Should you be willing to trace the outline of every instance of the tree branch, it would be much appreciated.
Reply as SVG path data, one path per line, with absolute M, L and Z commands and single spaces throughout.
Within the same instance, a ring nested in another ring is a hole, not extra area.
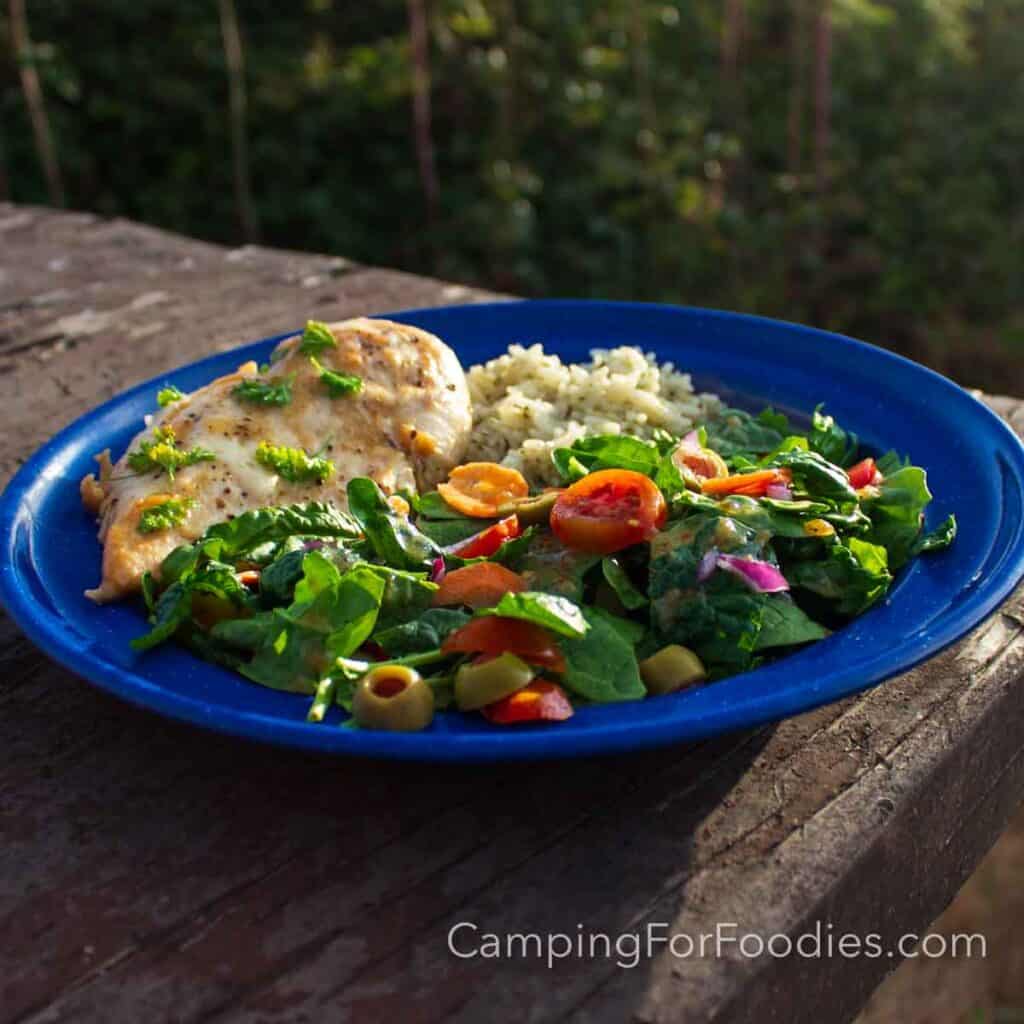
M 235 197 L 240 226 L 246 241 L 252 242 L 258 239 L 258 222 L 252 197 L 246 128 L 247 96 L 246 92 L 244 52 L 234 0 L 218 0 L 223 45 L 228 74 L 233 177 Z
M 832 41 L 831 22 L 828 0 L 821 0 L 815 24 L 815 72 L 814 105 L 815 126 L 814 145 L 815 175 L 817 192 L 822 196 L 827 192 L 829 181 L 829 171 L 828 162 L 830 141 L 831 89 L 831 45 Z
M 439 196 L 439 185 L 437 175 L 432 134 L 431 91 L 429 44 L 429 31 L 424 0 L 408 0 L 408 14 L 413 67 L 412 81 L 414 136 L 419 174 L 425 201 L 428 224 L 433 224 L 437 217 Z
M 25 0 L 10 0 L 9 11 L 13 48 L 16 56 L 22 88 L 30 118 L 36 149 L 47 183 L 50 202 L 55 206 L 63 206 L 65 200 L 63 183 L 38 74 L 35 66 L 28 25 Z

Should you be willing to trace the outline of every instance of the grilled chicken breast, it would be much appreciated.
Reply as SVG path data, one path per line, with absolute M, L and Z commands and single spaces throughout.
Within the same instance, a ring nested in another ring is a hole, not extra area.
M 436 337 L 417 328 L 389 321 L 361 318 L 328 325 L 336 345 L 315 352 L 316 366 L 297 337 L 283 341 L 263 375 L 251 361 L 160 411 L 113 466 L 106 451 L 99 456 L 99 479 L 90 474 L 81 483 L 83 502 L 100 517 L 99 537 L 104 546 L 101 584 L 86 595 L 98 602 L 112 601 L 138 590 L 145 571 L 157 572 L 162 559 L 178 545 L 195 540 L 211 525 L 255 508 L 321 499 L 346 508 L 346 483 L 355 476 L 372 477 L 387 494 L 402 489 L 429 489 L 460 461 L 467 444 L 472 421 L 470 400 L 462 367 L 452 350 Z M 316 453 L 332 462 L 334 470 L 324 482 L 290 482 L 255 457 L 260 442 Z M 170 473 L 160 467 L 142 473 L 133 470 L 129 457 L 169 428 L 177 450 L 205 449 L 208 457 Z M 245 401 L 234 389 L 250 378 L 273 384 L 291 381 L 291 400 L 282 406 Z M 147 509 L 157 509 L 174 497 L 188 509 L 180 523 L 142 533 L 139 523 Z M 361 378 L 360 391 L 334 397 L 321 377 L 323 369 Z

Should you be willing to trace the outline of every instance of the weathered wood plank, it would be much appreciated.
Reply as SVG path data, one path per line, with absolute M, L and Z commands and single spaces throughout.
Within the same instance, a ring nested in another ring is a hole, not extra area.
M 795 934 L 819 918 L 859 932 L 921 930 L 944 905 L 1001 828 L 1024 789 L 1024 707 L 1018 687 L 1024 656 L 1024 590 L 963 643 L 929 663 L 864 695 L 768 728 L 695 746 L 558 765 L 424 768 L 315 758 L 246 744 L 157 719 L 95 691 L 43 658 L 0 616 L 0 832 L 0 930 L 18 940 L 0 944 L 0 1020 L 206 1021 L 398 1020 L 729 1020 L 839 1020 L 852 1015 L 894 961 L 676 960 L 663 954 L 623 971 L 606 958 L 558 961 L 551 971 L 534 960 L 461 960 L 448 953 L 446 933 L 460 919 L 497 932 L 632 931 L 657 921 L 694 935 L 726 920 L 753 932 Z M 130 384 L 213 350 L 295 326 L 311 313 L 324 318 L 484 297 L 479 292 L 318 256 L 253 249 L 230 251 L 121 221 L 0 205 L 0 477 L 61 425 Z M 995 397 L 991 405 L 1018 428 L 1024 423 L 1023 403 Z

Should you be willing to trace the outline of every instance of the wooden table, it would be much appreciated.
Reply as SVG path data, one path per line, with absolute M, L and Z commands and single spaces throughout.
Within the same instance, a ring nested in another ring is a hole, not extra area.
M 460 921 L 459 951 L 480 950 L 485 933 L 636 933 L 656 921 L 669 933 L 797 936 L 831 922 L 834 933 L 880 933 L 888 948 L 903 933 L 925 931 L 997 836 L 1024 792 L 1024 702 L 1018 685 L 1024 656 L 1024 591 L 1020 591 L 958 647 L 871 692 L 773 726 L 694 745 L 621 757 L 506 767 L 425 767 L 315 758 L 203 733 L 126 706 L 51 663 L 0 616 L 0 831 L 0 1020 L 5 1021 L 476 1021 L 577 1020 L 834 1022 L 852 1016 L 897 958 L 744 958 L 730 945 L 721 957 L 677 959 L 661 949 L 629 970 L 602 956 L 558 960 L 458 958 L 448 950 L 448 931 Z M 483 292 L 332 258 L 247 247 L 231 251 L 118 220 L 0 204 L 0 471 L 5 482 L 20 460 L 71 419 L 125 387 L 209 352 L 294 327 L 309 315 L 322 319 L 482 298 Z M 1024 421 L 1021 403 L 995 398 L 991 403 L 1014 423 Z

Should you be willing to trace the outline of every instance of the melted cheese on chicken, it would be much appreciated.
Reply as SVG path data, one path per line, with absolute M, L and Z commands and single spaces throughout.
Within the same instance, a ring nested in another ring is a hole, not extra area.
M 279 345 L 272 365 L 263 376 L 251 361 L 162 410 L 132 442 L 125 454 L 112 467 L 106 452 L 97 457 L 101 467 L 99 479 L 90 474 L 81 483 L 83 503 L 100 518 L 99 538 L 104 545 L 102 583 L 86 595 L 98 602 L 114 600 L 138 590 L 145 571 L 157 572 L 164 557 L 179 544 L 194 541 L 211 525 L 255 508 L 316 500 L 347 506 L 345 486 L 352 477 L 369 476 L 388 494 L 401 489 L 429 489 L 460 461 L 467 444 L 472 421 L 470 400 L 462 367 L 452 350 L 432 334 L 391 321 L 360 318 L 329 325 L 337 346 L 316 353 L 322 368 L 362 378 L 360 392 L 332 398 L 307 354 L 299 352 L 299 336 Z M 322 455 L 334 464 L 334 473 L 322 483 L 291 483 L 255 460 L 256 447 L 263 441 Z M 172 428 L 179 449 L 210 449 L 215 458 L 176 470 L 172 480 L 166 470 L 134 473 L 127 459 L 160 428 Z M 242 400 L 232 392 L 242 380 L 259 376 L 270 384 L 292 378 L 292 400 L 285 406 L 268 406 Z M 173 497 L 193 500 L 181 525 L 145 533 L 138 529 L 143 512 Z

